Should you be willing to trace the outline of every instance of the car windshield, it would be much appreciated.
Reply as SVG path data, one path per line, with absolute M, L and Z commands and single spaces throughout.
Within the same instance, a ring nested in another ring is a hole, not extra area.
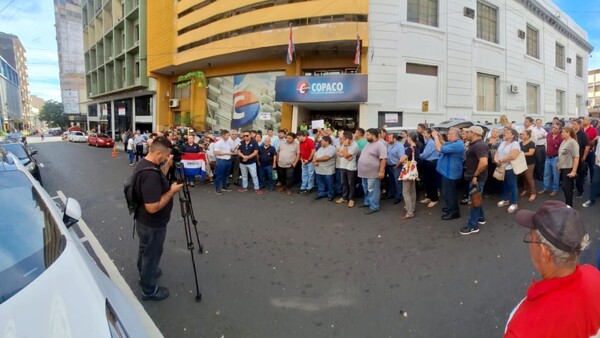
M 61 254 L 66 243 L 45 202 L 25 174 L 19 171 L 0 172 L 0 227 L 0 288 L 0 304 L 13 296 L 43 273 Z
M 26 152 L 23 146 L 19 143 L 14 143 L 10 144 L 2 144 L 1 146 L 5 148 L 7 150 L 15 155 L 15 156 L 21 160 L 24 159 L 28 158 L 28 154 Z
M 85 135 L 81 132 L 74 132 L 74 135 L 78 136 L 82 136 Z
M 109 138 L 109 136 L 105 134 L 97 134 L 97 137 L 100 138 Z

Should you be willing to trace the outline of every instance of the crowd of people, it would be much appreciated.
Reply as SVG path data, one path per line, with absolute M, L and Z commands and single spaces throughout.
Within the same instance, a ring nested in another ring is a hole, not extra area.
M 460 229 L 461 234 L 477 233 L 480 225 L 486 223 L 483 207 L 471 205 L 470 193 L 480 191 L 487 199 L 500 198 L 496 205 L 511 214 L 518 209 L 520 201 L 533 202 L 541 193 L 557 197 L 561 184 L 565 203 L 574 206 L 574 198 L 584 198 L 584 178 L 590 177 L 590 190 L 581 206 L 586 207 L 594 204 L 600 191 L 600 175 L 593 175 L 600 155 L 596 149 L 598 134 L 589 117 L 564 121 L 555 118 L 549 131 L 545 129 L 541 121 L 526 117 L 520 131 L 510 123 L 491 129 L 488 136 L 479 125 L 463 129 L 451 128 L 443 134 L 420 123 L 416 132 L 392 134 L 383 129 L 334 130 L 330 127 L 308 130 L 304 127 L 296 133 L 281 129 L 276 136 L 271 128 L 264 134 L 260 131 L 222 130 L 217 137 L 208 132 L 188 137 L 179 133 L 165 132 L 164 136 L 186 153 L 204 152 L 206 156 L 206 182 L 213 184 L 216 195 L 232 191 L 232 183 L 238 192 L 247 192 L 251 180 L 253 191 L 260 196 L 266 189 L 291 195 L 295 184 L 299 186 L 297 193 L 304 195 L 316 191 L 315 199 L 325 199 L 352 208 L 356 206 L 365 208 L 364 214 L 377 213 L 381 207 L 380 199 L 393 199 L 393 204 L 403 203 L 404 210 L 400 219 L 415 218 L 419 203 L 425 208 L 435 208 L 441 199 L 443 203 L 441 220 L 460 219 L 460 204 L 470 204 L 469 216 L 465 226 Z M 155 133 L 145 136 L 138 131 L 125 138 L 131 166 L 143 155 L 144 143 L 150 144 L 155 137 L 164 133 Z M 419 180 L 404 180 L 399 177 L 406 164 L 415 162 L 418 168 Z M 194 186 L 197 179 L 193 176 L 187 178 L 189 186 Z M 524 157 L 525 166 L 517 164 L 519 157 Z M 420 189 L 425 193 L 421 199 L 416 198 Z

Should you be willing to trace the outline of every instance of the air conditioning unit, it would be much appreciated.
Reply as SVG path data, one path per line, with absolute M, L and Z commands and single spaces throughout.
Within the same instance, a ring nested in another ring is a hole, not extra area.
M 571 64 L 572 60 L 572 59 L 568 57 L 566 60 L 568 64 Z
M 522 39 L 525 39 L 526 35 L 525 37 L 525 32 L 521 30 L 518 30 L 518 37 Z
M 511 85 L 510 88 L 511 93 L 514 93 L 515 94 L 519 92 L 519 87 L 516 85 Z
M 471 8 L 465 7 L 464 7 L 463 11 L 463 15 L 472 19 L 474 19 L 475 15 L 475 10 Z
M 173 108 L 175 107 L 179 107 L 179 100 L 177 99 L 170 99 L 169 102 L 169 107 Z

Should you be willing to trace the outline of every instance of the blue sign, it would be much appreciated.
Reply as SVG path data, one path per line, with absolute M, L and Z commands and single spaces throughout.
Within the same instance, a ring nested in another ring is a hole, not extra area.
M 367 102 L 367 75 L 359 74 L 353 74 L 351 75 L 302 76 L 278 76 L 276 79 L 275 92 L 275 101 L 282 102 Z

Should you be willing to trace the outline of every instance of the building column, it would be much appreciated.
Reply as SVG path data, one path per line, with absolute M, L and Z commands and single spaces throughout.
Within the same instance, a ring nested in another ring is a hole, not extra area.
M 293 105 L 292 108 L 292 116 L 291 127 L 290 132 L 296 132 L 298 127 L 298 107 L 297 105 Z

